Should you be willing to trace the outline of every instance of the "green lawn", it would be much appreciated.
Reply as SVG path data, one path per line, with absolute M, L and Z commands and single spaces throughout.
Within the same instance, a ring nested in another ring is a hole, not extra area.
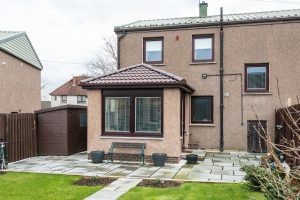
M 205 183 L 186 183 L 177 188 L 168 189 L 164 188 L 163 189 L 159 188 L 139 187 L 134 188 L 120 198 L 120 200 L 180 200 L 249 200 L 265 200 L 262 193 L 253 192 L 248 189 L 247 185 L 243 184 L 227 184 Z
M 78 176 L 55 175 L 45 174 L 23 173 L 16 173 L 10 172 L 3 175 L 0 174 L 0 200 L 50 200 L 81 200 L 99 190 L 102 186 L 93 187 L 87 186 L 76 186 L 71 184 L 75 181 L 81 178 Z

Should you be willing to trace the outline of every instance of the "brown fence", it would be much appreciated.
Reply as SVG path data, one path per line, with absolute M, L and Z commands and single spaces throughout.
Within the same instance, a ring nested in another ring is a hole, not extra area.
M 291 156 L 287 156 L 287 161 L 290 165 L 295 166 L 299 166 L 300 164 L 299 156 L 295 156 L 295 152 L 291 151 L 288 149 L 283 147 L 283 146 L 287 146 L 291 147 L 293 146 L 299 149 L 300 145 L 300 136 L 299 138 L 300 132 L 299 128 L 300 126 L 300 104 L 296 105 L 294 105 L 290 107 L 278 109 L 276 112 L 276 126 L 275 143 L 278 144 L 278 147 L 283 150 L 287 152 Z M 297 153 L 300 154 L 300 152 Z
M 34 114 L 0 114 L 0 140 L 5 140 L 3 141 L 8 142 L 7 146 L 8 154 L 8 158 L 9 162 L 12 162 L 37 155 L 37 145 L 36 141 L 37 141 L 35 125 Z

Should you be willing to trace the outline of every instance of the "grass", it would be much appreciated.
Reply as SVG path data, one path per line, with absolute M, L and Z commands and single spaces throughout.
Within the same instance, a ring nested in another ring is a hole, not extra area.
M 173 200 L 234 200 L 232 199 L 241 200 L 265 200 L 263 193 L 254 192 L 249 190 L 248 186 L 245 184 L 230 184 L 208 183 L 186 183 L 176 188 L 167 189 L 144 187 L 138 187 L 134 188 L 120 198 L 120 200 Z
M 76 186 L 71 183 L 81 178 L 80 176 L 71 176 L 61 175 L 45 174 L 23 173 L 17 173 L 9 172 L 3 175 L 0 174 L 0 200 L 49 200 L 47 199 L 56 200 L 81 200 L 90 195 L 94 193 L 102 188 L 102 186 L 91 187 L 89 186 Z

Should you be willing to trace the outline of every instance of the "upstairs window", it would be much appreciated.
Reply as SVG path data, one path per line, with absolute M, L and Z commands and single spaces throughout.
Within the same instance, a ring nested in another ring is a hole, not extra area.
M 86 103 L 86 96 L 77 96 L 77 103 Z
M 213 97 L 211 96 L 192 96 L 191 103 L 191 115 L 192 113 L 191 119 L 192 123 L 207 123 L 205 124 L 213 123 Z
M 212 35 L 194 35 L 193 38 L 193 62 L 202 62 L 213 61 L 214 59 L 214 36 Z
M 245 91 L 248 92 L 268 92 L 269 90 L 269 80 L 268 82 L 269 76 L 269 69 L 268 64 L 246 64 L 245 69 Z
M 144 38 L 143 51 L 144 52 L 143 59 L 144 63 L 155 64 L 163 63 L 163 38 L 161 37 L 157 38 Z
M 62 96 L 61 97 L 61 102 L 63 103 L 67 103 L 67 97 L 68 96 L 64 95 Z

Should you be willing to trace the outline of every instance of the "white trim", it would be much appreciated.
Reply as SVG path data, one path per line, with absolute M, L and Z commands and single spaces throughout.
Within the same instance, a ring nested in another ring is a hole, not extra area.
M 206 127 L 216 127 L 216 124 L 202 124 L 199 123 L 195 124 L 189 124 L 189 126 L 193 126 Z
M 130 137 L 114 136 L 101 136 L 98 138 L 103 139 L 117 139 L 132 140 L 159 140 L 161 141 L 165 139 L 163 138 L 147 137 Z

